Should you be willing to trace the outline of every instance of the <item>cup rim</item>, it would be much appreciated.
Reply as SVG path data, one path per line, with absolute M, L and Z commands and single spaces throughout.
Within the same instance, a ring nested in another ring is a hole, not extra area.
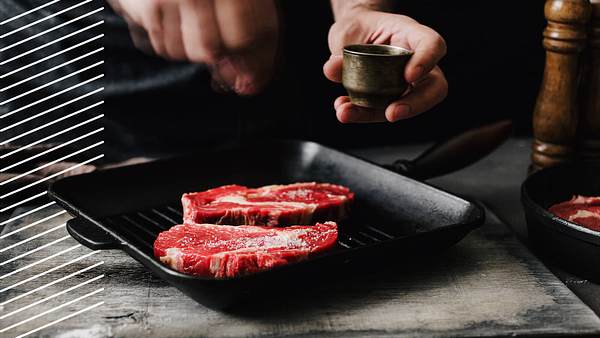
M 415 53 L 413 51 L 402 47 L 392 45 L 378 44 L 354 44 L 348 45 L 343 47 L 343 52 L 354 55 L 367 56 L 388 57 L 412 56 Z M 374 53 L 364 52 L 352 50 L 352 48 L 359 47 L 375 47 L 381 47 L 385 49 L 392 50 L 400 53 L 396 54 L 388 54 Z

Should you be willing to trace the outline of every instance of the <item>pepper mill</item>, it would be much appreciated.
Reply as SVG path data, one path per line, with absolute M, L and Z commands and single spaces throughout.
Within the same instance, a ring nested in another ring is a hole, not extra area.
M 532 159 L 532 170 L 552 166 L 570 160 L 574 157 L 577 140 L 578 118 L 578 92 L 580 63 L 581 53 L 586 44 L 587 24 L 591 15 L 591 5 L 589 0 L 547 0 L 545 4 L 545 16 L 548 22 L 544 34 L 543 44 L 546 51 L 546 60 L 544 73 L 534 112 L 533 124 L 534 136 Z
M 586 162 L 600 163 L 600 0 L 592 0 L 592 19 L 589 26 L 588 48 L 585 52 L 585 65 L 583 69 L 583 84 L 582 88 L 583 96 L 583 105 L 580 116 L 579 128 L 578 132 L 580 141 L 579 150 L 580 159 Z

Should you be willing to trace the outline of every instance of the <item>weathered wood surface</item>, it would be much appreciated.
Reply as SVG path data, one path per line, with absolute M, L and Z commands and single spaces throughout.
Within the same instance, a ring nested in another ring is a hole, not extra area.
M 502 220 L 506 222 L 524 243 L 528 242 L 528 232 L 520 198 L 520 190 L 521 184 L 527 176 L 527 171 L 530 160 L 531 139 L 527 138 L 512 138 L 489 156 L 469 167 L 451 174 L 429 180 L 429 183 L 460 195 L 470 196 L 486 203 Z M 551 270 L 579 297 L 600 316 L 600 284 L 580 278 L 550 265 Z M 378 163 L 391 163 L 399 158 L 413 158 L 419 155 L 429 145 L 421 144 L 420 145 L 406 146 L 381 147 L 357 149 L 353 151 L 356 155 L 373 160 Z
M 583 334 L 600 333 L 600 320 L 518 242 L 496 218 L 490 215 L 488 223 L 442 256 L 411 266 L 391 263 L 389 271 L 318 287 L 309 294 L 293 291 L 281 297 L 281 304 L 265 306 L 256 304 L 233 313 L 223 313 L 204 308 L 149 273 L 139 264 L 119 251 L 102 252 L 0 294 L 0 303 L 73 272 L 103 261 L 101 266 L 1 307 L 0 317 L 26 305 L 104 273 L 105 277 L 0 321 L 2 328 L 104 287 L 104 291 L 3 333 L 2 337 L 12 337 L 101 301 L 103 305 L 38 332 L 41 337 L 196 337 L 278 336 L 322 335 L 343 336 L 381 336 L 401 334 L 409 336 L 465 336 L 527 334 Z M 2 289 L 88 252 L 86 248 L 77 248 L 48 261 L 0 280 Z M 73 239 L 69 238 L 51 247 L 0 267 L 0 276 L 77 244 Z M 41 231 L 64 223 L 66 217 L 59 217 L 2 240 L 0 247 L 4 247 Z M 25 244 L 16 251 L 21 253 L 67 235 L 63 228 Z M 45 211 L 6 227 L 3 234 L 59 211 L 55 209 Z M 15 253 L 10 251 L 0 253 L 0 262 L 13 257 Z

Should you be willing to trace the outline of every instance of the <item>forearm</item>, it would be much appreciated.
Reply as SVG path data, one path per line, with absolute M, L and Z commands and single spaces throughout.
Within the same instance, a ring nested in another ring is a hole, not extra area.
M 348 13 L 354 10 L 364 8 L 380 11 L 390 11 L 392 8 L 392 0 L 331 0 L 332 8 L 334 15 L 336 21 Z

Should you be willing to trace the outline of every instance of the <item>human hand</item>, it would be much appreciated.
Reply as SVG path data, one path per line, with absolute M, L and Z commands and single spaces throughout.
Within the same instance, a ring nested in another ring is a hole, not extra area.
M 324 72 L 327 78 L 335 82 L 341 82 L 343 62 L 342 52 L 344 46 L 352 44 L 369 43 L 395 45 L 413 50 L 414 54 L 406 67 L 405 78 L 414 87 L 409 93 L 391 104 L 384 110 L 375 110 L 356 106 L 351 103 L 349 96 L 342 96 L 337 98 L 334 103 L 337 117 L 341 123 L 381 122 L 386 121 L 393 122 L 414 116 L 428 110 L 443 100 L 447 96 L 448 84 L 443 73 L 437 64 L 446 52 L 446 44 L 442 37 L 432 29 L 421 24 L 406 16 L 375 11 L 367 8 L 355 8 L 339 18 L 331 28 L 329 34 L 329 46 L 332 54 L 329 60 L 324 64 Z
M 271 78 L 275 62 L 279 30 L 279 20 L 274 0 L 108 0 L 115 11 L 124 17 L 129 24 L 132 37 L 138 48 L 150 47 L 158 55 L 172 60 L 187 61 L 208 64 L 213 78 L 213 83 L 218 89 L 233 90 L 239 94 L 246 95 L 255 94 L 267 84 Z

